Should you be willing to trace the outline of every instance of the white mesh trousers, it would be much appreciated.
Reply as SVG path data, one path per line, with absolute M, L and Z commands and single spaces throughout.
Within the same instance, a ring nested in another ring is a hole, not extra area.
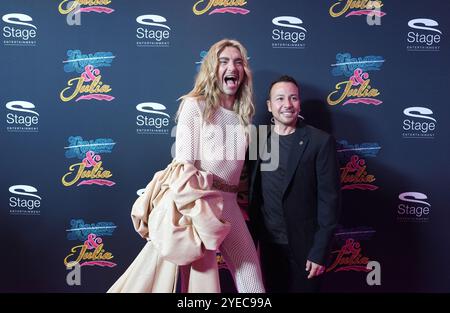
M 227 221 L 231 224 L 231 228 L 230 232 L 224 240 L 220 248 L 220 250 L 234 280 L 236 288 L 239 293 L 264 293 L 265 291 L 263 283 L 259 260 L 255 246 L 237 202 L 237 195 L 234 193 L 221 192 L 224 200 L 222 219 Z
M 237 195 L 234 193 L 221 192 L 224 201 L 222 218 L 231 224 L 231 230 L 219 248 L 235 283 L 236 290 L 240 293 L 264 293 L 265 289 L 263 283 L 259 260 L 256 249 L 244 219 L 237 202 Z M 187 282 L 189 281 L 189 266 L 180 266 L 181 282 L 181 292 L 188 292 Z M 211 270 L 213 264 L 204 264 L 199 261 L 197 271 L 206 271 Z M 215 253 L 215 252 L 207 250 L 207 253 Z M 214 263 L 214 268 L 218 265 Z

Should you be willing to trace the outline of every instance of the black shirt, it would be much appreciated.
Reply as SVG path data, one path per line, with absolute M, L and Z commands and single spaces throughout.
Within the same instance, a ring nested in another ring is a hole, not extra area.
M 279 164 L 275 171 L 261 171 L 261 184 L 263 200 L 263 205 L 261 209 L 264 223 L 263 235 L 263 239 L 272 242 L 280 244 L 287 244 L 288 242 L 285 221 L 282 206 L 282 188 L 287 168 L 289 154 L 293 139 L 294 138 L 293 133 L 288 135 L 279 135 L 273 132 L 270 135 L 274 137 L 267 140 L 267 149 L 265 149 L 262 163 L 270 163 L 272 159 L 268 156 L 267 151 L 274 157 L 271 147 L 271 141 L 279 139 Z

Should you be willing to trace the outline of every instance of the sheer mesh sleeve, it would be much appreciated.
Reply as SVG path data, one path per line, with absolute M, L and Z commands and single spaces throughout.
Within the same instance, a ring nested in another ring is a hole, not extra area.
M 199 157 L 200 130 L 202 121 L 202 118 L 200 108 L 197 102 L 193 99 L 187 98 L 181 104 L 181 110 L 178 119 L 176 134 L 176 141 L 175 158 L 179 161 L 185 161 L 193 164 Z

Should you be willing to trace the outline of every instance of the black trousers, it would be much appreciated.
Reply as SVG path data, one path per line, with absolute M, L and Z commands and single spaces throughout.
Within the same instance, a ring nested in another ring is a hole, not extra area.
M 259 244 L 262 272 L 266 288 L 266 292 L 273 293 L 308 293 L 319 292 L 320 286 L 321 276 L 310 279 L 306 279 L 309 273 L 305 270 L 306 264 L 306 257 L 302 264 L 297 264 L 292 254 L 288 245 L 278 244 L 265 241 L 259 242 Z

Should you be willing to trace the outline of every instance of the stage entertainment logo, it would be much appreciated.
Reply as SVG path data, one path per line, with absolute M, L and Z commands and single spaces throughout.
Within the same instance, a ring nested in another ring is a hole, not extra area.
M 140 41 L 136 41 L 136 46 L 139 47 L 165 48 L 170 47 L 170 42 L 171 30 L 170 26 L 165 24 L 167 21 L 165 17 L 158 15 L 141 15 L 136 18 L 136 22 L 140 25 L 136 30 L 136 38 Z
M 19 132 L 26 133 L 35 132 L 39 132 L 39 113 L 35 110 L 35 106 L 33 103 L 25 101 L 20 101 L 10 101 L 6 103 L 6 107 L 9 111 L 6 116 L 7 127 L 6 128 L 8 132 Z
M 337 141 L 337 149 L 339 161 L 342 167 L 340 168 L 341 174 L 341 190 L 351 190 L 356 189 L 373 191 L 379 188 L 373 183 L 377 178 L 373 175 L 368 173 L 367 169 L 366 158 L 376 157 L 381 148 L 379 144 L 375 143 L 349 144 L 346 140 Z
M 29 185 L 14 185 L 9 187 L 9 191 L 12 195 L 9 199 L 10 215 L 40 215 L 40 210 L 42 198 L 37 194 L 36 194 L 38 190 L 34 187 Z
M 168 135 L 169 131 L 170 115 L 165 112 L 166 108 L 163 104 L 154 102 L 145 102 L 137 105 L 136 108 L 139 113 L 136 118 L 137 134 L 161 134 Z
M 403 114 L 408 117 L 403 120 L 402 127 L 403 131 L 401 136 L 406 139 L 416 138 L 423 139 L 434 139 L 437 121 L 433 116 L 432 118 L 433 112 L 431 109 L 424 107 L 408 107 L 403 110 Z
M 208 15 L 220 13 L 226 13 L 246 15 L 251 11 L 245 8 L 244 8 L 248 1 L 240 0 L 199 0 L 194 3 L 192 10 L 195 15 L 203 15 L 209 11 Z
M 28 15 L 20 13 L 10 13 L 2 16 L 2 21 L 6 24 L 2 27 L 3 43 L 6 46 L 36 46 L 37 28 L 33 23 L 32 17 Z
M 286 48 L 303 49 L 307 46 L 304 42 L 306 38 L 307 31 L 305 27 L 301 26 L 303 22 L 300 18 L 292 16 L 280 16 L 273 18 L 272 23 L 274 26 L 272 30 L 272 48 Z
M 82 54 L 80 50 L 68 50 L 67 53 L 68 59 L 64 61 L 64 71 L 67 73 L 74 73 L 80 75 L 70 79 L 67 83 L 67 87 L 60 92 L 60 99 L 65 102 L 75 99 L 76 102 L 80 100 L 103 100 L 110 101 L 115 98 L 109 94 L 112 89 L 109 84 L 104 84 L 99 67 L 110 67 L 112 62 L 115 57 L 111 52 L 97 52 L 93 54 Z
M 407 34 L 407 51 L 418 52 L 440 52 L 440 44 L 442 37 L 442 32 L 436 27 L 439 26 L 438 22 L 432 19 L 422 18 L 416 18 L 408 21 L 408 26 L 412 29 Z
M 332 64 L 331 74 L 336 77 L 344 76 L 345 80 L 340 82 L 335 85 L 335 90 L 330 93 L 327 98 L 327 103 L 333 106 L 339 104 L 345 105 L 362 103 L 363 104 L 379 106 L 382 102 L 379 98 L 381 92 L 371 85 L 371 78 L 369 78 L 369 71 L 379 71 L 385 60 L 380 56 L 375 56 L 371 55 L 363 57 L 352 57 L 350 53 L 338 53 L 336 56 L 336 64 Z
M 428 222 L 431 211 L 431 205 L 426 195 L 422 193 L 418 192 L 402 192 L 398 197 L 401 202 L 397 208 L 397 221 L 402 222 Z
M 112 186 L 116 183 L 108 179 L 113 176 L 110 171 L 103 168 L 102 156 L 99 154 L 111 153 L 116 143 L 111 139 L 105 138 L 101 138 L 93 140 L 84 140 L 79 136 L 71 136 L 68 140 L 70 146 L 66 147 L 65 157 L 69 159 L 75 158 L 82 162 L 75 163 L 69 166 L 69 170 L 62 178 L 62 184 L 67 187 L 77 184 L 75 186 L 88 185 Z

